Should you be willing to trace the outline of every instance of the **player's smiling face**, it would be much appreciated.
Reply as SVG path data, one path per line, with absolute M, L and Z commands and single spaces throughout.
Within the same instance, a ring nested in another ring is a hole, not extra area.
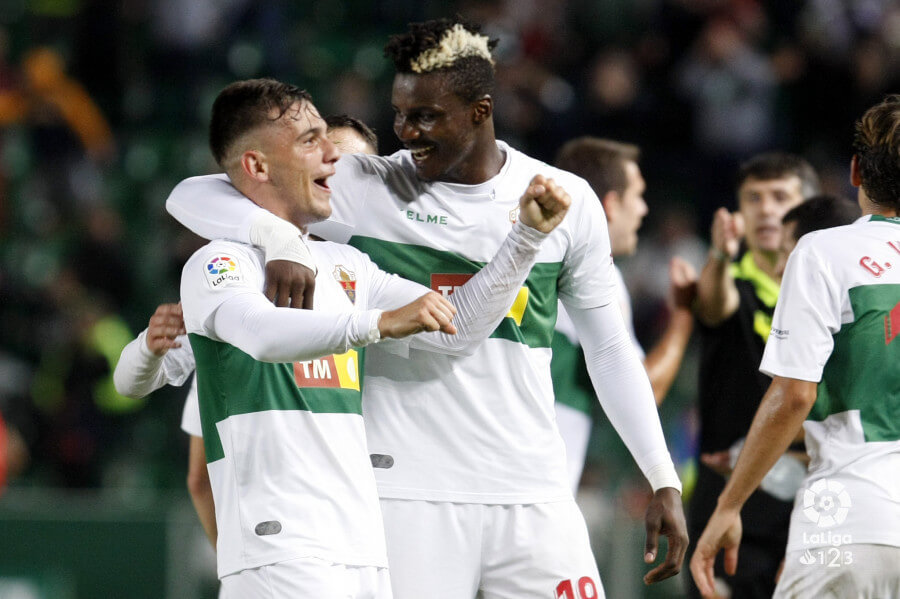
M 412 154 L 418 176 L 426 181 L 436 181 L 468 183 L 465 173 L 472 170 L 472 166 L 467 163 L 476 143 L 476 131 L 473 119 L 473 107 L 451 90 L 446 76 L 438 72 L 421 75 L 400 73 L 395 76 L 392 93 L 392 105 L 395 113 L 394 122 L 394 133 Z
M 327 219 L 331 214 L 329 178 L 334 174 L 336 162 L 340 155 L 336 147 L 327 137 L 325 123 L 312 103 L 298 102 L 271 124 L 265 150 L 269 171 L 269 179 L 292 222 L 301 226 Z

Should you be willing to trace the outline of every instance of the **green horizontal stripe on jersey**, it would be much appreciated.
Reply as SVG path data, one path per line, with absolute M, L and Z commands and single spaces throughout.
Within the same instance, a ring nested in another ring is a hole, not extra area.
M 362 414 L 361 393 L 353 389 L 335 388 L 298 388 L 294 376 L 293 365 L 289 363 L 266 363 L 258 361 L 236 347 L 192 333 L 189 337 L 195 358 L 203 435 L 208 464 L 224 457 L 224 452 L 216 424 L 231 416 L 277 410 L 297 410 L 322 413 Z M 363 366 L 360 362 L 359 373 L 363 373 Z
M 456 253 L 415 245 L 385 241 L 363 236 L 355 236 L 350 239 L 349 244 L 366 253 L 383 270 L 430 287 L 432 274 L 476 274 L 486 263 L 470 260 Z M 519 326 L 513 318 L 507 317 L 501 322 L 491 336 L 521 343 L 534 348 L 546 348 L 550 347 L 557 314 L 557 282 L 563 263 L 535 263 L 525 283 L 529 290 L 528 302 Z
M 825 366 L 816 401 L 808 419 L 820 422 L 831 415 L 852 410 L 859 410 L 866 441 L 891 441 L 900 440 L 900 340 L 888 336 L 891 326 L 891 313 L 900 303 L 900 284 L 857 286 L 848 290 L 855 321 L 844 325 L 834 336 L 834 349 Z

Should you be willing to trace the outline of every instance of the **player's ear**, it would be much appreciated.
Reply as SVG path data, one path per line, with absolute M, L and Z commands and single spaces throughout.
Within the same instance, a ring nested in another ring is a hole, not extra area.
M 473 124 L 480 125 L 487 121 L 491 118 L 493 109 L 493 99 L 488 95 L 486 95 L 475 101 L 472 106 L 472 112 Z
M 621 201 L 621 197 L 618 192 L 614 190 L 610 190 L 600 199 L 608 220 L 611 220 L 615 218 Z
M 858 155 L 854 154 L 851 160 L 850 171 L 850 178 L 851 184 L 855 187 L 859 187 L 862 185 L 862 181 L 861 176 L 859 170 L 859 166 Z
M 268 181 L 269 175 L 269 169 L 265 154 L 258 150 L 247 150 L 241 154 L 240 160 L 241 170 L 253 180 L 261 183 Z

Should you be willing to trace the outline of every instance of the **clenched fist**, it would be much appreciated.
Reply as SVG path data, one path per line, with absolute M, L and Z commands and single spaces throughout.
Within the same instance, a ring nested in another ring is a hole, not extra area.
M 392 311 L 385 311 L 381 316 L 378 327 L 382 338 L 399 338 L 423 331 L 441 331 L 448 334 L 456 334 L 457 330 L 451 321 L 456 313 L 456 308 L 446 299 L 442 295 L 435 292 L 429 292 L 411 303 Z
M 519 219 L 526 225 L 544 233 L 550 233 L 564 218 L 571 204 L 571 199 L 567 192 L 551 179 L 546 178 L 542 175 L 535 175 L 520 200 L 520 206 Z
M 175 340 L 178 336 L 186 333 L 181 304 L 175 304 L 162 304 L 156 309 L 149 322 L 146 340 L 148 349 L 157 356 L 162 356 L 170 349 L 182 346 Z

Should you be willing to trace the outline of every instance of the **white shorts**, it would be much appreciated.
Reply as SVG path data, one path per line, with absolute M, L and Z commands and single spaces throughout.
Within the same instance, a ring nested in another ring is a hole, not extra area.
M 314 558 L 301 558 L 245 570 L 221 578 L 220 599 L 294 599 L 298 597 L 308 597 L 318 599 L 393 599 L 388 571 L 384 568 L 336 564 Z
M 559 432 L 564 442 L 567 458 L 567 470 L 573 495 L 577 492 L 583 470 L 593 422 L 590 415 L 564 404 L 555 401 L 556 422 Z
M 473 599 L 477 596 L 484 599 L 597 599 L 604 597 L 596 562 L 591 550 L 585 522 L 574 500 L 526 505 L 491 505 L 382 499 L 381 504 L 385 525 L 391 581 L 397 599 Z
M 842 546 L 790 551 L 785 558 L 785 566 L 772 598 L 781 599 L 805 599 L 813 597 L 817 599 L 881 599 L 891 597 L 900 597 L 900 547 L 868 544 L 850 544 Z

